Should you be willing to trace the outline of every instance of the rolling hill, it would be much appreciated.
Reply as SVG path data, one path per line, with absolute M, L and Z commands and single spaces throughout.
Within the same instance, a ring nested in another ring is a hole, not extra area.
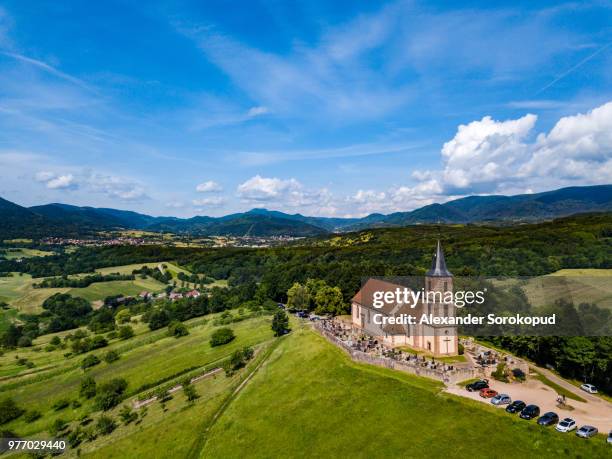
M 135 212 L 106 208 L 82 207 L 56 203 L 25 208 L 0 198 L 0 234 L 3 238 L 80 235 L 98 230 L 119 229 L 130 229 L 209 236 L 214 235 L 241 236 L 286 236 L 303 237 L 323 235 L 332 232 L 345 232 L 380 227 L 398 227 L 426 223 L 483 223 L 504 224 L 522 222 L 534 222 L 567 216 L 578 213 L 612 212 L 612 184 L 583 187 L 571 187 L 547 192 L 512 196 L 495 195 L 485 196 L 470 196 L 440 204 L 436 203 L 407 212 L 398 212 L 386 215 L 372 214 L 362 218 L 338 218 L 306 216 L 258 208 L 221 217 L 197 216 L 191 218 L 155 217 Z

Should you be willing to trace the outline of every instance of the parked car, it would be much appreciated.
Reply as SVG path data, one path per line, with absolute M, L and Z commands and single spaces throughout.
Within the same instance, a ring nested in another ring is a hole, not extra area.
M 607 443 L 611 444 L 612 442 L 612 430 L 611 430 L 608 435 L 607 439 Z
M 491 399 L 491 403 L 495 405 L 502 405 L 509 404 L 511 403 L 511 399 L 509 395 L 505 394 L 498 394 Z
M 598 393 L 598 391 L 596 387 L 594 385 L 585 383 L 580 386 L 581 389 L 589 393 L 594 394 Z
M 483 379 L 471 383 L 467 385 L 466 386 L 466 390 L 470 391 L 470 392 L 483 389 L 489 387 L 488 382 L 488 380 L 484 379 Z
M 557 414 L 553 412 L 548 412 L 538 418 L 537 423 L 540 425 L 545 426 L 549 426 L 554 424 L 558 424 L 559 418 Z
M 497 391 L 494 390 L 489 388 L 484 388 L 480 390 L 480 396 L 484 398 L 491 398 L 496 396 L 497 395 L 498 395 Z
M 586 425 L 581 427 L 576 431 L 576 435 L 582 438 L 589 438 L 594 436 L 598 433 L 598 429 L 596 427 L 588 425 Z
M 559 422 L 556 427 L 556 430 L 563 433 L 568 432 L 577 428 L 577 425 L 575 421 L 571 418 L 565 418 Z
M 523 419 L 530 420 L 539 416 L 540 412 L 539 406 L 535 405 L 528 405 L 521 411 L 520 416 Z
M 516 400 L 506 407 L 506 411 L 510 413 L 516 413 L 520 412 L 526 407 L 526 403 L 520 400 Z

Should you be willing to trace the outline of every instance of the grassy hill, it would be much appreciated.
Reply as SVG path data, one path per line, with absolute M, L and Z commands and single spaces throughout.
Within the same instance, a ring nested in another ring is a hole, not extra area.
M 311 331 L 305 330 L 288 337 L 273 353 L 270 358 L 214 425 L 200 454 L 201 458 L 238 457 L 396 457 L 449 457 L 460 458 L 513 456 L 518 457 L 604 457 L 609 449 L 601 437 L 584 442 L 573 435 L 563 435 L 508 414 L 503 410 L 440 393 L 440 384 L 389 370 L 355 364 L 342 352 Z

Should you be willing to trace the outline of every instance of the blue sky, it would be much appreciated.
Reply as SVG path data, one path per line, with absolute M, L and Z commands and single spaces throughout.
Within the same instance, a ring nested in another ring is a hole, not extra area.
M 56 202 L 130 209 L 157 215 L 218 215 L 258 207 L 316 215 L 352 216 L 405 210 L 470 194 L 534 192 L 569 185 L 612 183 L 612 7 L 610 2 L 415 2 L 313 1 L 36 2 L 0 1 L 0 196 L 24 205 Z

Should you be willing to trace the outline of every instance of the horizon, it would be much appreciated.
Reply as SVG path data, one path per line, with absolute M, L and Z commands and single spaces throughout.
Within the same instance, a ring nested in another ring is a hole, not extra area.
M 492 194 L 471 195 L 465 196 L 452 200 L 447 200 L 443 202 L 433 202 L 414 209 L 406 210 L 399 210 L 385 214 L 380 212 L 372 212 L 366 215 L 359 217 L 327 216 L 323 215 L 307 214 L 299 212 L 287 212 L 277 209 L 262 207 L 254 207 L 238 212 L 232 212 L 214 216 L 212 215 L 198 214 L 187 217 L 181 217 L 169 214 L 161 215 L 152 215 L 127 209 L 102 207 L 98 207 L 89 205 L 77 206 L 81 208 L 106 209 L 136 212 L 143 215 L 161 218 L 171 218 L 186 219 L 198 217 L 205 217 L 220 218 L 235 214 L 250 213 L 257 211 L 270 212 L 278 212 L 293 216 L 299 215 L 304 217 L 321 218 L 354 219 L 362 219 L 374 215 L 389 215 L 392 213 L 406 213 L 426 207 L 433 204 L 442 204 L 463 198 L 476 197 L 492 197 L 496 196 L 513 197 L 554 192 L 566 189 L 599 186 L 612 186 L 612 183 L 606 184 L 578 186 L 565 187 L 551 190 L 545 190 L 539 193 L 524 193 L 512 195 Z M 22 206 L 28 209 L 34 207 L 56 205 L 63 205 L 74 206 L 71 204 L 56 202 L 51 202 L 42 204 L 35 204 L 32 206 Z M 20 206 L 22 205 L 13 201 L 8 201 Z M 0 199 L 5 199 L 1 195 Z
M 612 41 L 609 25 L 612 6 L 598 3 L 506 2 L 492 6 L 478 0 L 459 6 L 400 1 L 375 4 L 348 2 L 309 2 L 290 6 L 260 1 L 229 11 L 220 3 L 96 4 L 43 4 L 35 8 L 8 0 L 0 8 L 0 196 L 28 207 L 45 202 L 124 209 L 155 216 L 219 216 L 263 207 L 287 213 L 331 217 L 361 217 L 374 213 L 402 212 L 471 195 L 514 195 L 577 186 L 612 183 Z

